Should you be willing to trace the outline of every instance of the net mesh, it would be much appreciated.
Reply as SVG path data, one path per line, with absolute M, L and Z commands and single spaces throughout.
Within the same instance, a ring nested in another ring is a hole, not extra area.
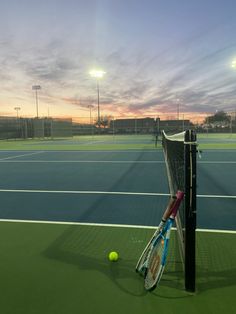
M 171 136 L 167 136 L 163 130 L 162 143 L 164 154 L 166 164 L 168 180 L 170 193 L 173 197 L 175 195 L 177 190 L 184 191 L 184 136 L 184 132 Z
M 196 160 L 195 156 L 196 152 L 196 136 L 192 131 L 188 130 L 177 134 L 168 136 L 163 130 L 162 135 L 162 145 L 165 159 L 168 181 L 170 194 L 175 195 L 176 191 L 179 190 L 183 191 L 185 195 L 184 201 L 180 207 L 178 214 L 176 217 L 176 223 L 178 238 L 178 243 L 180 255 L 182 262 L 185 275 L 185 284 L 186 290 L 195 291 L 195 240 L 196 218 L 196 213 L 195 209 L 196 201 L 196 186 L 195 182 L 196 178 Z

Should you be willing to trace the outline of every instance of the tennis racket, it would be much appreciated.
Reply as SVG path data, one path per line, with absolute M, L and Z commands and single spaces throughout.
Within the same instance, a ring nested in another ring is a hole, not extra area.
M 161 231 L 156 238 L 152 242 L 152 247 L 148 256 L 147 261 L 147 269 L 144 281 L 144 285 L 146 290 L 153 290 L 159 282 L 163 273 L 166 263 L 169 242 L 171 231 L 172 226 L 174 222 L 176 215 L 182 200 L 185 194 L 179 190 L 176 194 L 176 199 L 171 208 L 172 208 L 170 217 Z
M 150 252 L 151 248 L 152 250 L 153 243 L 161 231 L 170 215 L 172 211 L 172 206 L 174 205 L 176 198 L 176 196 L 172 196 L 163 215 L 160 223 L 150 240 L 143 251 L 137 263 L 136 268 L 136 272 L 137 272 L 144 277 L 146 276 L 147 268 L 147 262 Z

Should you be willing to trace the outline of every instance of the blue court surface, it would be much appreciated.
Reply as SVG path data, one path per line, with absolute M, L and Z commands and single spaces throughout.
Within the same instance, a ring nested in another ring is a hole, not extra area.
M 162 150 L 134 150 L 131 151 L 0 151 L 0 171 L 3 179 L 0 184 L 1 202 L 2 206 L 1 219 L 17 219 L 28 220 L 65 221 L 152 226 L 159 221 L 168 197 L 168 186 Z M 228 151 L 206 150 L 198 157 L 197 220 L 197 228 L 212 229 L 235 230 L 236 213 L 235 209 L 236 197 L 234 184 L 236 169 L 236 151 Z

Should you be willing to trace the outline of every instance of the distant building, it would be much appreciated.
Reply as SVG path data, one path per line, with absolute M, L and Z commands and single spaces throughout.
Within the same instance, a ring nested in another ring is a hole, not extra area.
M 115 134 L 116 133 L 123 134 L 129 133 L 139 134 L 152 133 L 155 131 L 156 127 L 156 119 L 146 117 L 148 118 L 135 118 L 119 119 L 111 120 L 110 125 L 110 130 L 113 130 Z
M 166 132 L 176 133 L 184 131 L 186 129 L 190 129 L 194 126 L 193 125 L 190 121 L 191 120 L 160 120 L 159 125 L 160 130 L 164 130 Z

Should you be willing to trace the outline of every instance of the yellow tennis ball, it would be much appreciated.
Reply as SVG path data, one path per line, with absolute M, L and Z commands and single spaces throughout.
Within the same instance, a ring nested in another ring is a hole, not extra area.
M 117 252 L 113 251 L 109 253 L 108 257 L 110 261 L 117 261 L 119 257 Z

